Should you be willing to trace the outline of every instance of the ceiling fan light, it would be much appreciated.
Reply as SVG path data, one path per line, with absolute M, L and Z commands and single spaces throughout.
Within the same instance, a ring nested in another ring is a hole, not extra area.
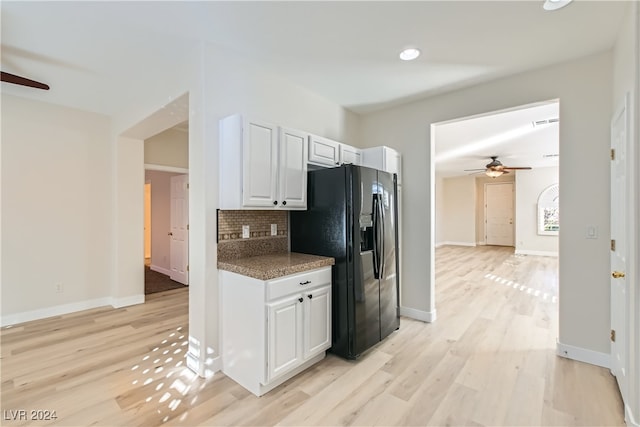
M 546 0 L 543 5 L 543 9 L 544 9 L 548 11 L 552 11 L 560 9 L 568 5 L 573 0 Z
M 501 176 L 504 172 L 505 171 L 499 170 L 488 170 L 484 173 L 489 177 L 494 178 Z

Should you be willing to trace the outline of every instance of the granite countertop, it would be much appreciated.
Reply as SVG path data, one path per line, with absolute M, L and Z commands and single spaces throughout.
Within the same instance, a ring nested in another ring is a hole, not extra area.
M 299 253 L 286 252 L 284 253 L 279 253 L 218 261 L 217 265 L 219 269 L 228 271 L 240 274 L 261 280 L 268 280 L 288 275 L 333 265 L 335 262 L 333 258 Z

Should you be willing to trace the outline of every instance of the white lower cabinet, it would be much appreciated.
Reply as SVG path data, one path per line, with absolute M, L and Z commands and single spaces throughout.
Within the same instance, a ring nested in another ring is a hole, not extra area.
M 268 336 L 267 342 L 268 352 L 268 358 L 267 362 L 268 370 L 268 380 L 272 380 L 284 373 L 299 365 L 302 359 L 301 349 L 302 347 L 301 339 L 302 327 L 301 323 L 302 311 L 301 296 L 297 296 L 284 298 L 273 303 L 268 304 Z
M 331 266 L 267 281 L 263 281 L 227 271 L 220 270 L 222 318 L 222 346 L 223 372 L 255 395 L 260 396 L 324 358 L 325 352 L 331 345 Z
M 331 285 L 327 286 L 304 292 L 304 313 L 303 324 L 304 328 L 303 333 L 303 357 L 307 359 L 331 346 Z

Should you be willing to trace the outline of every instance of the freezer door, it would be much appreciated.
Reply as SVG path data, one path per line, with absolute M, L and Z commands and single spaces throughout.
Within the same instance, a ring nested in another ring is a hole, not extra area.
M 356 356 L 380 341 L 380 305 L 379 282 L 374 273 L 374 264 L 376 260 L 374 256 L 375 247 L 373 243 L 374 225 L 374 199 L 373 195 L 377 190 L 377 171 L 367 168 L 350 167 L 353 171 L 352 180 L 354 217 L 354 226 L 359 228 L 354 232 L 356 244 L 354 261 L 354 287 L 353 291 L 354 301 L 355 331 L 353 338 L 352 356 Z
M 383 172 L 378 172 L 378 191 L 382 215 L 382 233 L 383 237 L 382 250 L 382 265 L 380 277 L 380 328 L 381 340 L 399 328 L 397 263 L 397 226 L 396 219 L 397 193 L 394 175 Z

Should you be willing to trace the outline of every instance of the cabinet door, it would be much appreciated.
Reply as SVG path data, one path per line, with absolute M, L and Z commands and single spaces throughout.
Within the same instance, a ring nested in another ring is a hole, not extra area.
M 273 207 L 277 194 L 278 135 L 276 126 L 250 121 L 245 123 L 243 130 L 243 205 L 249 207 Z
M 298 366 L 302 359 L 302 314 L 303 300 L 299 293 L 294 296 L 281 299 L 267 305 L 268 309 L 268 382 L 288 371 Z
M 341 143 L 340 150 L 340 164 L 349 164 L 360 165 L 362 164 L 361 159 L 361 150 L 357 148 L 347 145 Z
M 296 130 L 281 128 L 280 131 L 279 150 L 280 154 L 279 169 L 279 187 L 278 206 L 286 208 L 306 208 L 307 182 L 307 134 Z
M 402 184 L 401 175 L 401 157 L 400 153 L 386 146 L 380 146 L 362 150 L 362 165 L 379 170 L 397 174 L 398 178 L 398 185 Z
M 327 349 L 331 346 L 331 286 L 326 286 L 310 290 L 304 293 L 304 351 L 303 350 L 305 360 Z
M 340 143 L 319 136 L 311 135 L 309 138 L 309 151 L 308 158 L 309 162 L 320 165 L 333 167 L 340 164 L 339 151 Z

